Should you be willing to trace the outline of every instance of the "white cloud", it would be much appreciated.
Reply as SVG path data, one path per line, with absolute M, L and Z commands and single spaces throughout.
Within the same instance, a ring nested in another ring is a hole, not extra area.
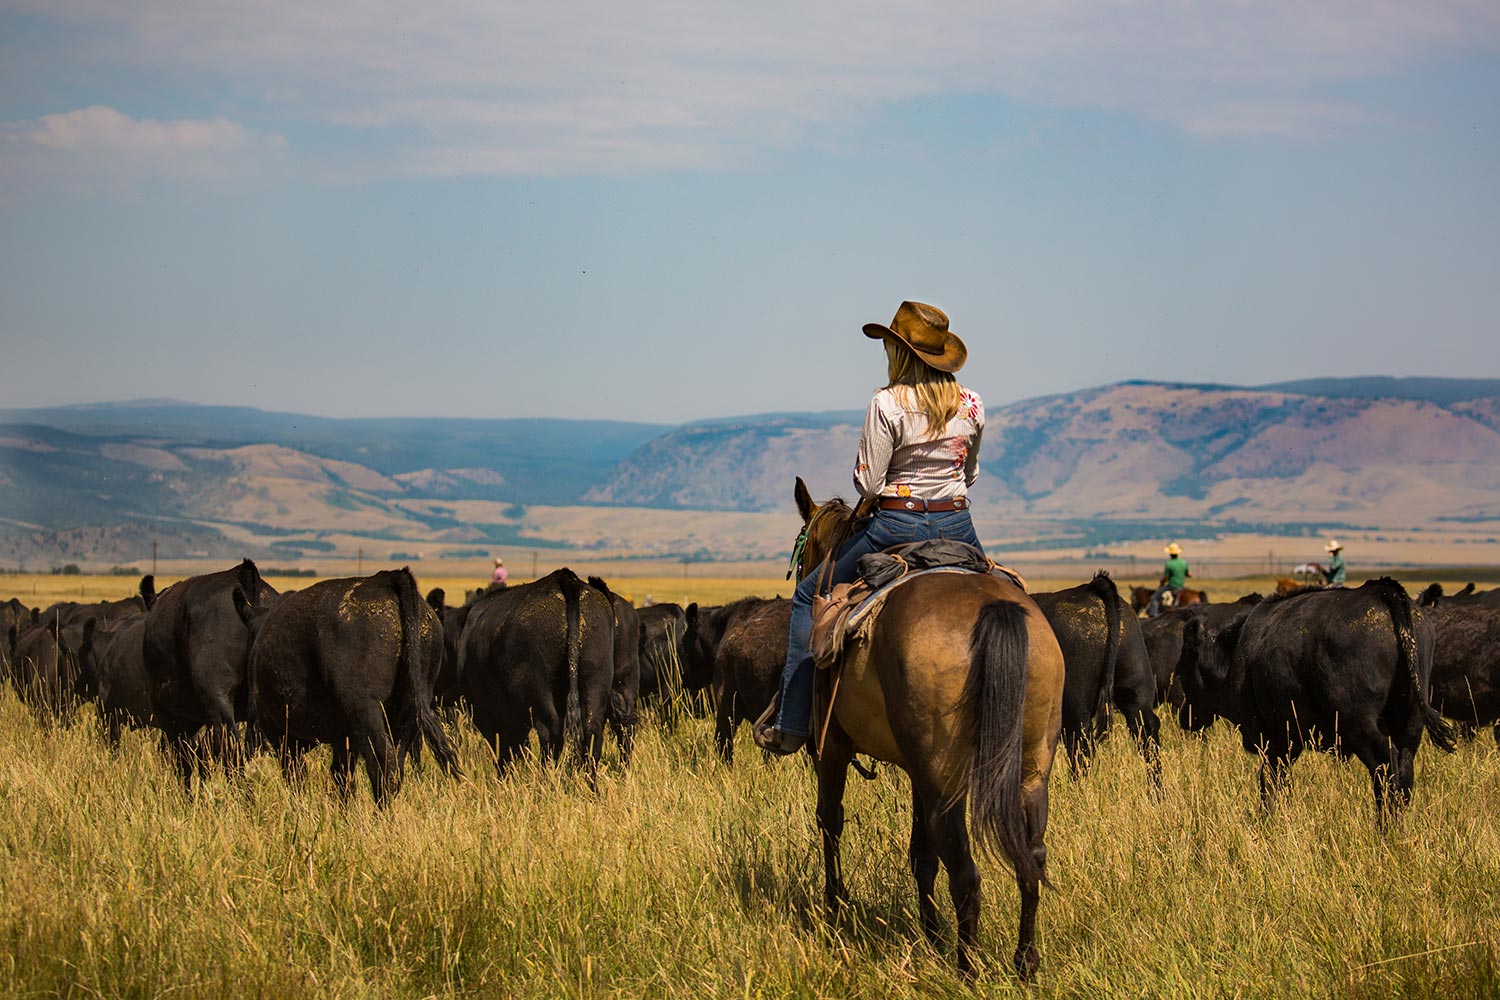
M 108 106 L 96 105 L 68 112 L 46 115 L 36 119 L 0 124 L 0 173 L 9 178 L 34 177 L 81 187 L 127 187 L 146 178 L 163 177 L 191 180 L 213 185 L 241 182 L 255 174 L 279 157 L 286 145 L 283 137 L 249 129 L 223 118 L 164 121 L 132 118 Z
M 905 0 L 719 2 L 652 0 L 623 4 L 559 0 L 543 4 L 478 0 L 332 0 L 311 4 L 298 0 L 203 0 L 187 6 L 176 0 L 21 0 L 36 16 L 64 26 L 73 60 L 213 81 L 242 100 L 375 136 L 393 168 L 425 172 L 561 172 L 719 163 L 819 122 L 858 114 L 875 103 L 946 93 L 1000 94 L 1028 102 L 1131 112 L 1205 135 L 1314 132 L 1371 118 L 1357 105 L 1329 100 L 1319 89 L 1467 52 L 1500 47 L 1500 5 L 1490 0 L 1294 0 L 1195 2 L 1191 0 L 1041 0 L 915 4 Z

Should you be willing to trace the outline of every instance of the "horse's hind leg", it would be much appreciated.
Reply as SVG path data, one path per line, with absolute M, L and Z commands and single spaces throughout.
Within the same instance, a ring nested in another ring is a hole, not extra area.
M 966 978 L 973 977 L 974 969 L 971 953 L 977 941 L 981 900 L 980 893 L 980 877 L 972 855 L 966 820 L 966 797 L 941 810 L 928 810 L 927 817 L 929 837 L 948 872 L 950 892 L 955 908 L 957 920 L 957 964 L 960 975 Z
M 831 917 L 836 914 L 840 905 L 847 897 L 842 878 L 839 843 L 844 822 L 842 802 L 846 786 L 847 772 L 853 753 L 847 741 L 831 731 L 817 765 L 818 775 L 817 818 L 822 835 L 825 864 L 825 901 Z
M 935 881 L 940 861 L 929 836 L 927 815 L 923 802 L 914 785 L 912 792 L 912 825 L 909 858 L 917 889 L 919 909 L 923 931 L 935 948 L 939 942 L 939 926 L 935 901 Z
M 1017 883 L 1021 899 L 1021 907 L 1017 946 L 1013 960 L 1018 976 L 1025 982 L 1033 978 L 1040 963 L 1040 953 L 1035 941 L 1035 925 L 1040 896 L 1040 881 L 1036 879 L 1024 879 L 1017 875 Z M 1023 805 L 1029 848 L 1036 863 L 1036 870 L 1045 874 L 1047 851 L 1044 841 L 1049 811 L 1048 786 L 1045 780 L 1023 792 Z

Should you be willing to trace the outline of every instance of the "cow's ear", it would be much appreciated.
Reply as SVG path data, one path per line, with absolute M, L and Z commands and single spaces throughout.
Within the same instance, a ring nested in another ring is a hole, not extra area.
M 696 627 L 699 616 L 699 608 L 696 601 L 688 605 L 684 612 L 684 620 L 689 627 Z
M 138 591 L 141 599 L 147 610 L 150 610 L 155 601 L 156 597 L 154 575 L 148 574 L 142 577 L 139 583 Z
M 798 475 L 795 480 L 794 495 L 799 514 L 805 523 L 809 522 L 816 508 L 804 480 Z

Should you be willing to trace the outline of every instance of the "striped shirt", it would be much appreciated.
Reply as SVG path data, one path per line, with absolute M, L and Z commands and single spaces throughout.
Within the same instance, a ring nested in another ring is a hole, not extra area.
M 915 394 L 903 386 L 883 388 L 875 393 L 868 407 L 854 470 L 853 482 L 862 497 L 888 496 L 935 500 L 964 497 L 977 478 L 979 448 L 985 419 L 982 400 L 978 394 L 961 386 L 958 412 L 938 436 L 930 435 L 926 416 L 917 407 Z

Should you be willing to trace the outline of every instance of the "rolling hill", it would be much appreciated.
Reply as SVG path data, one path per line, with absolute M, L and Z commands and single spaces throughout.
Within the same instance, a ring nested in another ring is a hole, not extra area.
M 179 553 L 292 558 L 345 548 L 361 538 L 480 554 L 490 545 L 591 545 L 631 551 L 631 518 L 589 517 L 589 507 L 758 514 L 789 511 L 792 479 L 800 473 L 818 495 L 851 492 L 848 476 L 862 413 L 768 414 L 671 427 L 597 421 L 392 419 L 338 420 L 233 408 L 151 402 L 0 412 L 0 565 L 22 560 L 138 558 L 143 530 Z M 1500 380 L 1388 379 L 1315 379 L 1260 388 L 1129 382 L 989 408 L 976 509 L 1024 536 L 1028 525 L 1089 525 L 1092 537 L 1128 537 L 1131 529 L 1215 532 L 1296 530 L 1307 525 L 1371 527 L 1500 522 Z M 655 532 L 652 551 L 715 557 L 714 536 L 695 515 L 692 536 Z M 733 551 L 742 557 L 765 545 L 739 537 Z

